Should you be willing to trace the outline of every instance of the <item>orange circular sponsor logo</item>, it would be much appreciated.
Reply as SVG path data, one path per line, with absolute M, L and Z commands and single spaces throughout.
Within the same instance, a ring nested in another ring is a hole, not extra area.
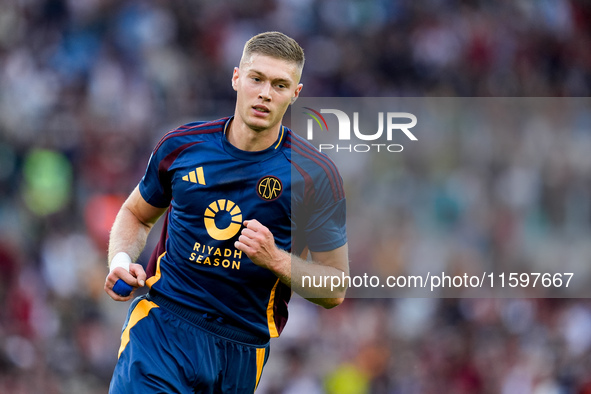
M 204 222 L 207 232 L 213 239 L 220 240 L 226 240 L 231 238 L 237 234 L 241 228 L 242 224 L 242 213 L 238 205 L 229 200 L 224 199 L 220 199 L 213 202 L 209 205 L 204 214 Z M 216 222 L 216 217 L 224 214 L 227 214 L 231 217 L 229 222 L 224 228 L 219 228 Z

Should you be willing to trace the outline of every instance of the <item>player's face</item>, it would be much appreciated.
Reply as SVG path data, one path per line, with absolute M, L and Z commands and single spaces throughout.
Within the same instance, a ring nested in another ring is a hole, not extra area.
M 235 68 L 232 80 L 233 86 L 237 93 L 236 115 L 251 129 L 255 131 L 262 131 L 278 127 L 289 105 L 297 98 L 302 87 L 299 83 L 300 71 L 295 63 L 272 57 L 258 54 L 254 54 L 240 64 L 240 68 Z

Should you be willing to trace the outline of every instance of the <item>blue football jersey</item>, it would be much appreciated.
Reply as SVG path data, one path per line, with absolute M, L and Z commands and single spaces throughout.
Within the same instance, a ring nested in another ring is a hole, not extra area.
M 332 161 L 286 127 L 281 128 L 277 141 L 266 150 L 253 152 L 243 151 L 230 144 L 224 135 L 231 117 L 214 121 L 189 123 L 166 134 L 154 148 L 145 173 L 139 185 L 140 193 L 147 202 L 156 207 L 168 207 L 161 236 L 147 268 L 150 291 L 195 311 L 221 317 L 235 326 L 257 335 L 275 337 L 279 335 L 287 319 L 287 304 L 292 293 L 271 271 L 257 266 L 245 254 L 234 247 L 245 220 L 256 219 L 271 230 L 278 247 L 298 255 L 308 248 L 313 251 L 329 251 L 347 243 L 345 227 L 345 198 L 340 175 Z

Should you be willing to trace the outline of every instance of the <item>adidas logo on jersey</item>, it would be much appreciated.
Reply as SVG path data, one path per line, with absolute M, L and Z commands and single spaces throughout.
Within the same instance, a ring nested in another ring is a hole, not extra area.
M 182 177 L 182 180 L 203 185 L 206 185 L 204 177 L 203 167 L 198 167 L 193 171 L 189 172 L 189 174 Z

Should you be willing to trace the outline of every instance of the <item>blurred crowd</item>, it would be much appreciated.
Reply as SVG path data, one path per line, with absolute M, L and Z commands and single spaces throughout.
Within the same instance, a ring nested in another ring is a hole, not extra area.
M 116 360 L 120 331 L 128 305 L 111 301 L 103 291 L 108 233 L 119 206 L 141 177 L 153 146 L 166 131 L 187 121 L 217 118 L 233 113 L 234 93 L 229 82 L 245 41 L 258 32 L 277 29 L 296 38 L 307 52 L 302 95 L 310 97 L 456 97 L 589 97 L 591 92 L 591 2 L 584 0 L 256 0 L 245 2 L 226 0 L 3 0 L 0 15 L 0 393 L 105 393 Z M 349 299 L 338 308 L 326 312 L 296 297 L 291 304 L 291 318 L 281 339 L 276 340 L 258 392 L 267 393 L 549 393 L 591 393 L 591 303 L 586 299 Z M 400 263 L 406 240 L 438 240 L 442 232 L 471 246 L 455 257 L 459 260 L 485 256 L 491 261 L 511 262 L 523 256 L 513 254 L 520 242 L 530 241 L 550 263 L 563 262 L 562 251 L 572 260 L 591 261 L 591 252 L 584 242 L 591 234 L 591 168 L 585 148 L 591 146 L 590 106 L 579 109 L 580 127 L 566 130 L 537 127 L 516 136 L 482 133 L 470 140 L 470 128 L 462 130 L 466 142 L 459 149 L 453 139 L 438 145 L 431 143 L 420 156 L 399 156 L 395 169 L 377 160 L 364 162 L 366 167 L 341 169 L 352 205 L 367 197 L 373 207 L 392 207 L 392 215 L 382 217 L 380 234 L 371 233 L 371 224 L 361 215 L 380 213 L 351 210 L 348 217 L 352 265 L 370 254 L 374 265 Z M 416 196 L 432 205 L 422 212 L 412 205 Z M 366 195 L 364 185 L 381 185 L 378 193 Z M 493 196 L 476 205 L 474 192 Z M 535 144 L 539 131 L 552 143 Z M 361 180 L 364 170 L 376 175 Z M 432 259 L 429 253 L 414 258 Z

